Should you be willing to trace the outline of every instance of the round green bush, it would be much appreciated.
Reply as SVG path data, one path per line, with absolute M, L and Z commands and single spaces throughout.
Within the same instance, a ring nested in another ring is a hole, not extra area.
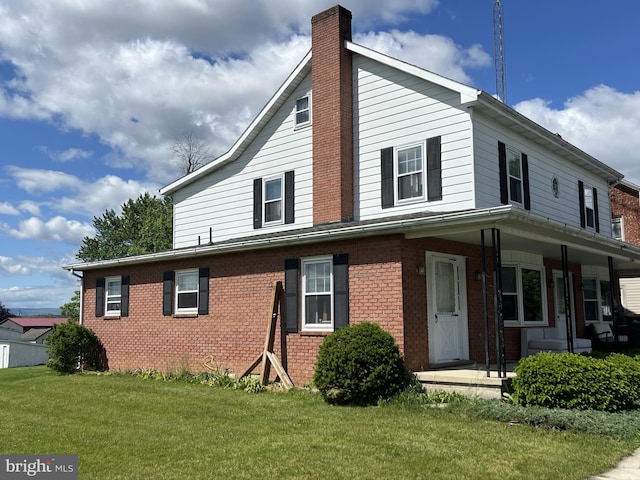
M 72 320 L 68 320 L 67 322 L 55 325 L 52 332 L 47 339 L 48 350 L 50 358 L 47 364 L 48 367 L 62 374 L 70 374 L 79 369 L 86 370 L 96 370 L 99 366 L 101 343 L 93 331 L 86 327 Z
M 372 405 L 383 399 L 388 399 L 407 388 L 411 383 L 411 375 L 408 371 L 393 337 L 377 324 L 365 322 L 349 326 L 336 331 L 326 337 L 320 347 L 316 361 L 313 382 L 327 403 L 342 405 Z
M 535 406 L 587 410 L 597 410 L 613 412 L 635 408 L 640 394 L 640 363 L 635 359 L 621 355 L 612 355 L 605 358 L 596 358 L 588 356 L 568 353 L 540 353 L 521 360 L 515 370 L 516 375 L 512 382 L 514 393 L 513 397 L 516 402 L 524 406 Z

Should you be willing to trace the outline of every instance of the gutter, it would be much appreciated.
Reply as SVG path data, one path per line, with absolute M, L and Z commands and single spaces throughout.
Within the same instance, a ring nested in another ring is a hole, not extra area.
M 405 233 L 436 225 L 442 225 L 448 222 L 455 222 L 456 226 L 473 224 L 481 222 L 496 222 L 508 219 L 513 210 L 512 206 L 508 205 L 482 210 L 475 210 L 449 213 L 417 218 L 384 221 L 379 223 L 363 224 L 346 227 L 339 227 L 343 224 L 337 224 L 335 229 L 280 235 L 269 238 L 251 239 L 185 248 L 181 249 L 101 261 L 68 265 L 62 268 L 71 271 L 78 270 L 83 271 L 115 266 L 150 263 L 160 260 L 170 260 L 209 255 L 216 253 L 227 253 L 283 246 L 298 245 L 302 243 L 312 243 L 322 240 L 335 240 L 374 235 L 385 233 Z
M 78 322 L 81 326 L 83 323 L 83 309 L 84 277 L 81 275 L 77 274 L 73 268 L 69 270 L 71 274 L 80 280 L 80 293 L 79 298 L 80 302 L 79 309 L 79 315 Z

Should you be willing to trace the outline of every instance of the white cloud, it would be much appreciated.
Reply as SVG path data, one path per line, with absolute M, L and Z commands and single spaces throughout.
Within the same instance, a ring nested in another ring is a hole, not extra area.
M 69 148 L 65 150 L 59 151 L 51 151 L 48 147 L 44 146 L 36 147 L 39 151 L 40 150 L 46 154 L 52 159 L 56 161 L 62 162 L 66 162 L 73 161 L 81 159 L 87 159 L 92 158 L 93 152 L 77 148 Z
M 95 134 L 114 151 L 104 159 L 112 166 L 135 168 L 144 171 L 151 182 L 165 184 L 174 179 L 180 171 L 168 151 L 173 139 L 180 132 L 192 129 L 210 144 L 214 153 L 220 154 L 227 150 L 308 50 L 311 16 L 336 4 L 330 0 L 302 3 L 296 0 L 217 0 L 161 2 L 150 8 L 146 1 L 115 3 L 105 0 L 78 1 L 59 0 L 41 3 L 18 2 L 0 6 L 0 58 L 11 63 L 17 72 L 0 94 L 0 115 L 22 118 L 47 119 L 64 128 L 73 128 L 89 134 Z M 477 47 L 462 49 L 446 38 L 396 32 L 391 36 L 368 35 L 412 63 L 422 64 L 426 48 L 433 60 L 427 66 L 442 74 L 466 81 L 465 69 L 484 65 L 483 51 Z M 416 13 L 428 13 L 439 3 L 435 0 L 397 0 L 393 2 L 371 2 L 352 0 L 344 3 L 353 12 L 354 24 L 374 26 L 381 21 L 398 25 Z M 79 158 L 91 161 L 90 152 L 71 149 L 57 154 L 60 160 Z
M 19 205 L 19 209 L 22 211 L 26 212 L 34 216 L 41 216 L 40 207 L 36 202 L 27 200 L 26 201 L 22 201 Z
M 640 91 L 632 93 L 624 93 L 604 85 L 600 85 L 566 101 L 562 108 L 554 109 L 549 102 L 539 98 L 521 102 L 514 106 L 516 110 L 553 132 L 558 133 L 566 140 L 623 173 L 633 183 L 640 184 L 640 161 L 637 153 L 640 149 L 640 110 Z
M 31 271 L 29 267 L 21 263 L 10 257 L 0 256 L 0 271 L 4 275 L 28 275 Z
M 0 205 L 0 214 L 5 215 L 19 215 L 19 210 L 9 203 L 7 202 L 1 202 Z
M 454 43 L 452 39 L 438 35 L 423 35 L 413 32 L 402 32 L 395 30 L 389 32 L 370 33 L 354 36 L 354 42 L 362 44 L 372 49 L 439 74 L 464 83 L 471 83 L 471 79 L 465 70 L 469 68 L 481 68 L 490 66 L 492 57 L 479 45 L 474 45 L 466 49 Z
M 6 224 L 1 225 L 2 229 L 10 236 L 19 240 L 38 240 L 48 242 L 64 242 L 72 245 L 76 245 L 80 243 L 83 237 L 94 235 L 94 230 L 91 224 L 83 223 L 76 220 L 70 220 L 60 216 L 56 216 L 45 222 L 39 218 L 33 217 L 19 222 L 18 228 L 12 228 Z
M 76 188 L 80 185 L 80 181 L 77 177 L 58 171 L 39 169 L 31 169 L 14 166 L 7 166 L 6 169 L 11 176 L 15 179 L 18 186 L 30 194 L 41 194 L 63 189 Z

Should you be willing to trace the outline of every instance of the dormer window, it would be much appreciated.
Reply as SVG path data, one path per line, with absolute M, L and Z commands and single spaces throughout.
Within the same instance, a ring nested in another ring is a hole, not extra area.
M 295 127 L 301 127 L 310 124 L 311 119 L 310 108 L 310 97 L 311 96 L 307 95 L 303 97 L 296 100 L 295 109 Z

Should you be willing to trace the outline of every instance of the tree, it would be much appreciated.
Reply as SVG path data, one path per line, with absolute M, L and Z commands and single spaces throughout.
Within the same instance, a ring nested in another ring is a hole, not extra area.
M 66 303 L 60 307 L 61 315 L 71 321 L 78 322 L 80 313 L 80 291 L 76 290 L 70 301 Z
M 0 321 L 2 321 L 12 316 L 13 315 L 8 308 L 7 308 L 3 305 L 1 301 L 0 302 Z
M 213 160 L 214 156 L 211 152 L 209 147 L 206 142 L 194 136 L 193 131 L 189 130 L 182 133 L 174 138 L 174 144 L 170 147 L 174 157 L 180 159 L 182 173 L 186 175 L 192 172 Z
M 93 224 L 96 231 L 95 237 L 84 237 L 76 257 L 85 262 L 99 261 L 172 249 L 173 202 L 169 196 L 161 200 L 146 193 L 133 200 L 128 200 L 122 207 L 122 215 L 117 215 L 113 209 L 108 210 L 100 217 L 94 217 Z

